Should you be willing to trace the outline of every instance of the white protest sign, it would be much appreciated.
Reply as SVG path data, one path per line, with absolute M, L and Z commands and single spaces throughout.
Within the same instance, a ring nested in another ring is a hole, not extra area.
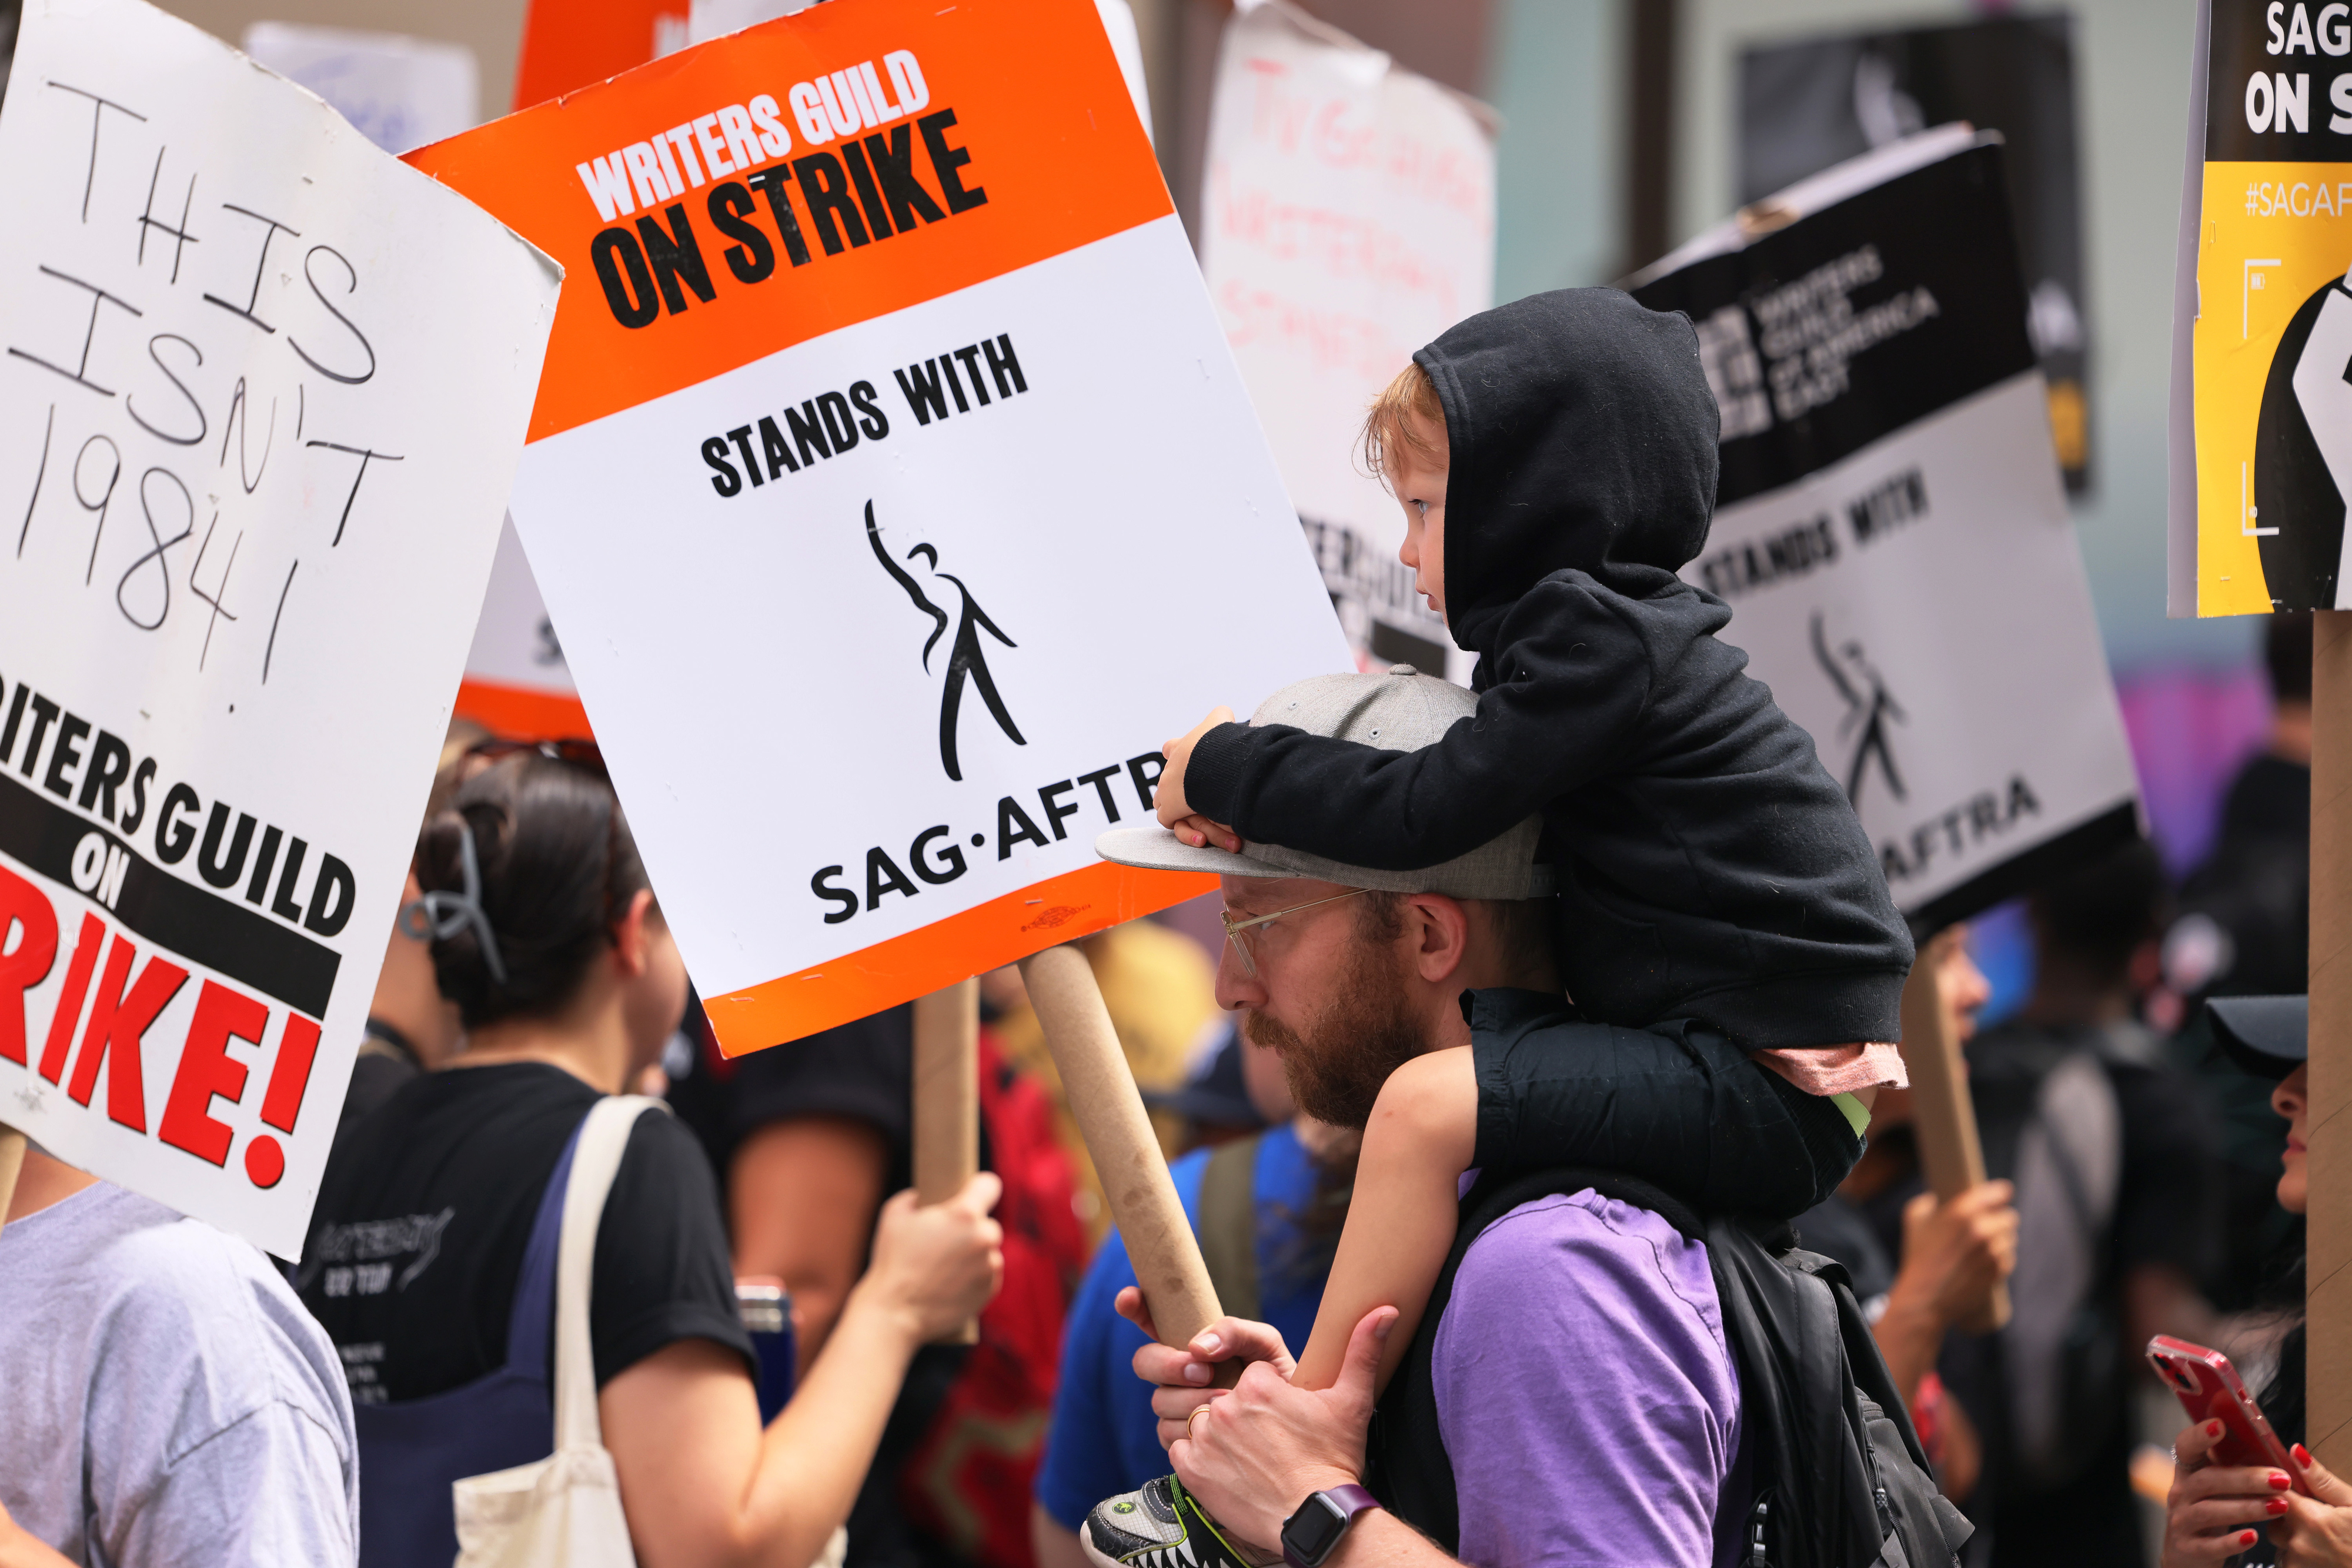
M 1148 819 L 1160 743 L 1222 702 L 1246 709 L 1282 683 L 1347 664 L 1348 654 L 1091 0 L 840 0 L 720 39 L 411 156 L 578 269 L 558 321 L 511 510 L 656 887 L 723 1047 L 736 1052 L 812 1033 L 1206 889 L 1208 879 L 1108 865 L 1091 849 L 1103 828 Z
M 1956 127 L 1921 134 L 1799 183 L 1654 266 L 1634 291 L 1645 305 L 1690 314 L 1723 420 L 1718 508 L 1705 552 L 1682 575 L 1733 606 L 1727 639 L 1743 648 L 1783 709 L 1808 730 L 1872 836 L 1898 905 L 1921 930 L 1948 925 L 2137 832 L 2137 787 L 2063 490 L 2042 381 L 2033 355 L 1996 136 Z
M 558 269 L 478 210 L 373 147 L 317 99 L 140 0 L 38 0 L 27 6 L 0 129 L 0 190 L 14 218 L 0 235 L 0 1116 L 72 1164 L 297 1257 L 403 883 L 554 312 Z
M 457 712 L 503 737 L 533 740 L 586 737 L 591 732 L 560 641 L 511 518 L 503 525 L 457 701 Z
M 1402 661 L 1466 681 L 1470 662 L 1412 589 L 1412 573 L 1396 559 L 1405 528 L 1398 504 L 1360 463 L 1357 440 L 1368 404 L 1423 345 L 1463 319 L 1493 305 L 1496 206 L 1492 113 L 1280 0 L 1238 9 L 1224 28 L 1215 80 L 1201 214 L 1201 265 L 1223 325 L 1349 640 L 1363 668 Z

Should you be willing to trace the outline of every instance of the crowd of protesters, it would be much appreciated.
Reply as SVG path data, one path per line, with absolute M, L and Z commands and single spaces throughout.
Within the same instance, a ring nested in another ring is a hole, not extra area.
M 2352 1563 L 2352 1494 L 2303 1448 L 2309 623 L 2275 617 L 2270 632 L 2276 721 L 2231 790 L 2210 861 L 2176 886 L 2141 840 L 2081 855 L 2023 893 L 2032 978 L 1999 1016 L 1963 927 L 1921 934 L 1916 959 L 1959 1018 L 1988 1180 L 1941 1197 L 1929 1190 L 1912 1092 L 1886 1042 L 1912 941 L 1877 881 L 1867 841 L 1769 697 L 1722 661 L 1719 606 L 1650 560 L 1544 570 L 1481 608 L 1522 706 L 1580 674 L 1547 665 L 1538 623 L 1505 616 L 1549 593 L 1561 616 L 1631 605 L 1712 685 L 1683 709 L 1643 716 L 1651 774 L 1538 779 L 1460 830 L 1339 776 L 1304 742 L 1433 752 L 1488 700 L 1400 668 L 1319 679 L 1278 693 L 1279 722 L 1233 726 L 1217 716 L 1172 747 L 1157 828 L 1104 841 L 1130 863 L 1219 870 L 1226 941 L 1206 954 L 1171 923 L 1115 928 L 1086 943 L 1227 1315 L 1183 1347 L 1159 1343 L 1014 975 L 987 977 L 980 1039 L 981 1171 L 959 1196 L 918 1207 L 910 1185 L 912 1021 L 907 1008 L 730 1060 L 707 1028 L 620 802 L 589 745 L 452 734 L 299 1266 L 280 1272 L 256 1250 L 38 1152 L 0 1228 L 0 1564 L 456 1561 L 467 1529 L 458 1485 L 549 1454 L 566 1291 L 578 1291 L 601 1439 L 637 1563 L 861 1568 L 1318 1567 L 1347 1540 L 1347 1563 L 1757 1563 L 1769 1531 L 1768 1406 L 1742 1312 L 1724 1292 L 1726 1189 L 1746 1189 L 1807 1278 L 1847 1284 L 1876 1364 L 1855 1369 L 1860 1397 L 1895 1464 L 1916 1454 L 1933 1508 L 1882 1467 L 1875 1518 L 1905 1515 L 1967 1563 Z M 2217 1429 L 2164 1427 L 2141 1349 L 2157 1333 L 2227 1350 L 2261 1396 L 2296 1472 L 2211 1458 Z M 1668 465 L 1537 476 L 1706 532 L 1715 423 L 1704 386 L 1577 417 L 1634 445 L 1681 421 L 1704 485 Z M 1578 409 L 1575 380 L 1613 352 L 1622 386 L 1666 374 L 1688 335 L 1614 298 L 1454 342 L 1463 362 L 1559 333 L 1570 384 L 1496 393 Z M 1444 434 L 1461 422 L 1402 377 L 1385 455 L 1415 528 L 1405 559 L 1443 609 Z M 1587 864 L 1640 868 L 1655 824 L 1610 814 L 1625 799 L 1666 800 L 1717 884 L 1640 887 L 1645 925 L 1549 879 L 1564 841 Z M 1783 810 L 1825 813 L 1815 837 L 1767 846 L 1747 837 L 1727 779 L 1771 776 Z M 1836 919 L 1759 962 L 1738 934 L 1774 930 L 1769 882 L 1819 871 L 1813 907 Z M 1677 1010 L 1633 967 L 1643 942 L 1683 943 L 1668 954 L 1741 1000 Z M 630 1097 L 594 1216 L 568 1212 L 593 1112 Z M 1659 779 L 1671 747 L 1745 747 L 1715 800 Z M 1775 967 L 1812 955 L 1842 976 L 1809 1017 Z M 593 1218 L 592 1262 L 564 1275 L 562 1238 Z M 1410 853 L 1366 824 L 1408 815 L 1427 840 Z M 1402 1283 L 1366 1297 L 1367 1232 Z M 1400 1218 L 1436 1176 L 1433 1237 Z M 1573 1016 L 1568 996 L 1614 998 L 1608 1022 Z M 1527 541 L 1488 538 L 1485 579 Z
M 1074 1166 L 1047 1091 L 983 1033 L 985 1176 L 960 1208 L 908 1208 L 911 1022 L 903 1008 L 785 1049 L 728 1061 L 705 1032 L 610 794 L 590 764 L 530 752 L 457 761 L 419 855 L 429 885 L 463 894 L 467 835 L 489 931 L 396 932 L 369 1028 L 383 1065 L 356 1079 L 307 1259 L 289 1288 L 246 1246 L 34 1154 L 10 1211 L 0 1284 L 0 1362 L 23 1366 L 26 1347 L 78 1345 L 87 1365 L 37 1354 L 50 1389 L 90 1405 L 10 1421 L 0 1452 L 15 1522 L 0 1532 L 0 1563 L 27 1562 L 34 1536 L 77 1560 L 445 1561 L 454 1554 L 448 1482 L 545 1451 L 547 1370 L 516 1364 L 514 1312 L 563 1147 L 587 1105 L 663 1065 L 675 1115 L 641 1123 L 604 1212 L 592 1301 L 600 1398 L 640 1562 L 811 1561 L 843 1522 L 851 1563 L 1076 1568 L 1087 1511 L 1165 1468 L 1151 1386 L 1132 1371 L 1148 1341 L 1114 1306 L 1135 1275 L 1115 1230 L 1089 1253 Z M 2303 1019 L 2230 1025 L 2227 1006 L 2177 1008 L 2159 954 L 2221 906 L 2257 952 L 2253 921 L 2289 918 L 2298 886 L 2267 907 L 2225 887 L 2230 839 L 2179 894 L 2145 844 L 2131 844 L 2029 896 L 2035 976 L 2024 1003 L 1968 1045 L 1990 1182 L 1942 1202 L 1925 1191 L 1906 1091 L 1880 1092 L 1864 1155 L 1835 1194 L 1797 1221 L 1803 1245 L 1843 1262 L 1947 1491 L 1981 1524 L 1966 1562 L 2145 1562 L 2131 1462 L 2147 1432 L 2138 1349 L 2156 1332 L 2231 1349 L 2285 1441 L 2301 1441 L 2301 1151 Z M 1207 1037 L 1191 1084 L 1150 1096 L 1176 1125 L 1178 1189 L 1229 1310 L 1304 1343 L 1346 1208 L 1360 1134 L 1295 1112 L 1280 1056 L 1228 1024 Z M 2286 1521 L 2315 1562 L 2341 1529 L 2324 1479 L 2315 1499 L 2273 1490 L 2269 1475 L 2202 1465 L 2209 1436 L 2183 1433 L 2164 1560 L 2210 1563 L 2244 1551 L 2242 1531 Z M 786 1285 L 803 1383 L 787 1415 L 761 1433 L 736 1280 L 767 1276 Z M 1990 995 L 1958 929 L 1923 947 L 1964 1017 Z M 2251 1212 L 2226 1171 L 2268 1156 L 2271 1213 Z M 928 1343 L 985 1299 L 979 1346 Z M 1985 1332 L 1991 1290 L 2005 1282 L 2015 1309 L 2007 1328 Z M 2169 1008 L 2190 1026 L 2168 1039 L 2147 1021 Z M 47 1439 L 43 1427 L 91 1433 L 88 1450 Z

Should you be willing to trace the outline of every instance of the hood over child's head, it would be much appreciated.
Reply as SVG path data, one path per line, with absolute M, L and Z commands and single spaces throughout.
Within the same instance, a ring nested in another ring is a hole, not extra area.
M 1608 588 L 1637 597 L 1654 591 L 1703 548 L 1710 524 L 1718 475 L 1718 411 L 1701 366 L 1696 332 L 1685 315 L 1652 312 L 1618 289 L 1596 287 L 1541 293 L 1466 319 L 1413 356 L 1437 391 L 1449 444 L 1444 568 L 1449 621 L 1457 642 L 1477 651 L 1506 609 L 1542 578 L 1565 568 L 1581 569 Z

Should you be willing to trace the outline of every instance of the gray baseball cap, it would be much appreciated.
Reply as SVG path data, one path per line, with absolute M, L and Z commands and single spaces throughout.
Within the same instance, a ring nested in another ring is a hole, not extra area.
M 1096 851 L 1102 859 L 1139 868 L 1198 872 L 1249 877 L 1316 879 L 1349 886 L 1405 893 L 1435 893 L 1464 899 L 1527 900 L 1552 894 L 1551 870 L 1535 862 L 1541 821 L 1531 815 L 1504 834 L 1455 859 L 1412 872 L 1362 868 L 1269 843 L 1247 842 L 1240 852 L 1185 845 L 1168 829 L 1157 826 L 1111 829 L 1097 838 Z M 1385 673 L 1327 674 L 1296 683 L 1275 693 L 1252 715 L 1251 726 L 1286 725 L 1312 734 L 1396 751 L 1417 750 L 1438 742 L 1454 723 L 1475 712 L 1476 697 L 1463 687 L 1419 673 L 1410 664 L 1395 664 Z

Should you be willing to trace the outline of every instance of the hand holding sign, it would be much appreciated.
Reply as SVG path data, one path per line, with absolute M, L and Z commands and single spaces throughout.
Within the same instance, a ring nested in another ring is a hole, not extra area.
M 296 1257 L 398 891 L 552 311 L 558 272 L 479 213 L 375 150 L 316 99 L 139 0 L 52 0 L 27 7 L 0 131 L 13 222 L 0 235 L 0 488 L 9 526 L 0 537 L 0 1114 L 63 1158 Z
M 1182 736 L 1162 744 L 1166 761 L 1155 798 L 1155 809 L 1160 823 L 1172 829 L 1182 841 L 1193 847 L 1213 841 L 1217 847 L 1237 852 L 1243 844 L 1231 829 L 1192 810 L 1183 793 L 1183 780 L 1192 749 L 1204 733 L 1219 725 L 1235 721 L 1236 716 L 1232 707 L 1220 706 Z

